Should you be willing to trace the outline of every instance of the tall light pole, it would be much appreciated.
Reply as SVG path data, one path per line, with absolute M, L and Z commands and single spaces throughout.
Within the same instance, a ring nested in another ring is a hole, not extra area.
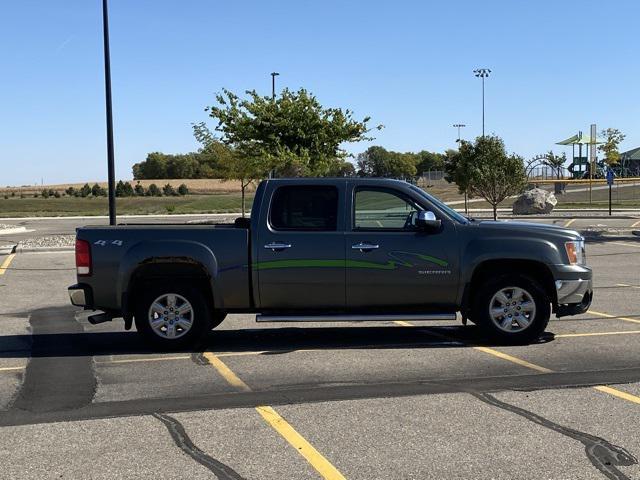
M 455 128 L 457 128 L 458 136 L 456 142 L 459 143 L 460 143 L 461 139 L 461 128 L 463 128 L 467 126 L 464 124 L 453 124 L 452 126 Z
M 102 0 L 103 20 L 104 65 L 105 79 L 106 124 L 107 130 L 107 150 L 108 172 L 108 192 L 109 214 L 109 225 L 116 225 L 115 183 L 114 149 L 113 134 L 112 104 L 111 83 L 109 38 L 108 19 L 108 11 L 107 0 Z
M 271 73 L 272 81 L 272 100 L 275 100 L 275 77 L 281 75 L 277 72 L 273 72 Z
M 482 137 L 486 136 L 485 135 L 485 78 L 489 77 L 491 70 L 487 68 L 480 68 L 473 71 L 475 76 L 482 79 Z

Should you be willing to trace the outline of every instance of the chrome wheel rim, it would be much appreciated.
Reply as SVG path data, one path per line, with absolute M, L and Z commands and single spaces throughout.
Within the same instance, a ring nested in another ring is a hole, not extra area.
M 173 293 L 168 293 L 157 297 L 152 303 L 148 312 L 148 319 L 150 327 L 154 333 L 164 339 L 174 340 L 182 337 L 189 332 L 193 324 L 193 307 L 187 299 L 180 295 Z
M 536 310 L 536 306 L 532 296 L 529 292 L 520 287 L 511 286 L 499 290 L 492 298 L 489 305 L 489 315 L 492 321 L 500 330 L 510 333 L 517 333 L 522 331 L 529 327 L 535 318 Z

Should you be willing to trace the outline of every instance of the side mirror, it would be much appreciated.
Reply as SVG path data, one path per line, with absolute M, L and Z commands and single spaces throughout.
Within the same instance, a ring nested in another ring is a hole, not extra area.
M 432 230 L 439 229 L 442 224 L 441 220 L 437 219 L 434 213 L 430 211 L 423 211 L 421 210 L 414 213 L 414 225 L 423 230 Z

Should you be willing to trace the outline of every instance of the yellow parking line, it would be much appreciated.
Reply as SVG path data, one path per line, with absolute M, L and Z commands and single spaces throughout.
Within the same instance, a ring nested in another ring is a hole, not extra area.
M 204 352 L 203 355 L 211 364 L 229 384 L 241 390 L 246 391 L 251 391 L 250 387 L 243 381 L 238 377 L 235 374 L 232 370 L 228 368 L 226 364 L 219 359 L 216 355 L 210 352 Z
M 261 406 L 256 408 L 265 421 L 270 425 L 298 451 L 318 472 L 324 479 L 339 479 L 344 480 L 345 478 L 337 469 L 308 442 L 283 418 L 272 408 L 267 406 Z
M 476 346 L 474 349 L 514 363 L 524 367 L 544 373 L 553 373 L 553 371 L 549 369 L 526 361 L 491 348 L 486 347 L 482 347 Z
M 575 218 L 569 220 L 565 223 L 564 227 L 568 227 L 573 224 L 576 220 Z
M 640 330 L 631 330 L 629 331 L 624 331 L 602 332 L 583 333 L 565 334 L 554 334 L 554 338 L 583 337 L 600 336 L 618 335 L 635 334 L 640 334 Z
M 553 370 L 534 364 L 491 348 L 470 345 L 474 349 L 497 357 L 542 373 L 555 373 Z M 640 397 L 636 396 L 608 386 L 594 386 L 593 388 L 599 391 L 604 392 L 617 397 L 631 402 L 640 404 Z M 405 326 L 413 326 L 410 322 L 395 322 Z M 435 336 L 446 337 L 448 336 L 441 334 Z M 432 332 L 428 332 L 428 334 L 432 334 Z
M 640 226 L 640 220 L 638 220 L 638 221 L 632 224 L 631 227 L 632 228 L 639 226 Z
M 640 324 L 640 320 L 630 318 L 626 317 L 622 317 L 599 312 L 592 310 L 588 310 L 587 313 L 602 317 L 616 319 Z
M 617 286 L 630 288 L 639 289 L 640 289 L 640 286 L 630 285 L 628 284 L 624 284 L 620 283 L 622 284 L 617 284 Z
M 415 325 L 405 321 L 394 321 L 394 323 L 398 324 L 398 325 L 411 327 Z
M 345 480 L 344 476 L 318 451 L 281 416 L 271 406 L 258 406 L 255 409 L 268 424 L 277 432 L 304 458 L 308 461 L 311 466 L 325 479 L 330 480 Z M 203 355 L 226 381 L 233 386 L 243 391 L 249 392 L 252 389 L 243 381 L 221 360 L 214 354 L 210 352 L 204 352 Z
M 594 389 L 617 397 L 634 403 L 640 404 L 640 397 L 628 393 L 611 387 L 605 386 L 595 386 Z
M 4 275 L 6 271 L 12 261 L 15 257 L 16 254 L 11 254 L 7 256 L 7 257 L 4 261 L 0 267 L 0 275 Z

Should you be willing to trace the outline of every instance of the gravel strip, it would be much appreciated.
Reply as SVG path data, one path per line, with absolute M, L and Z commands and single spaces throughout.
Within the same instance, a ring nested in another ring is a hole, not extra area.
M 75 246 L 75 235 L 50 235 L 52 236 L 37 237 L 23 240 L 19 242 L 18 248 L 26 248 L 30 249 L 35 248 L 70 247 Z
M 12 224 L 4 224 L 0 223 L 0 230 L 9 229 L 13 229 L 18 227 L 18 225 Z

